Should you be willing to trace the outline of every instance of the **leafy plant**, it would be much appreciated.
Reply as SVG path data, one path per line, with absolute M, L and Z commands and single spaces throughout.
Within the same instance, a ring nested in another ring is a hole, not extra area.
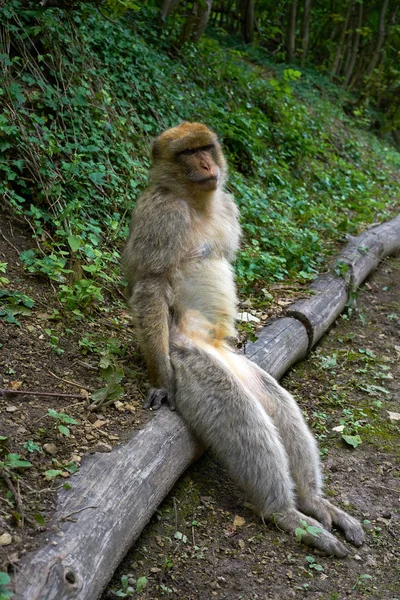
M 107 368 L 101 369 L 102 376 L 106 382 L 106 386 L 97 390 L 91 394 L 92 406 L 104 406 L 121 399 L 124 393 L 123 387 L 119 385 L 125 375 L 124 370 L 120 367 L 111 363 Z
M 51 417 L 58 423 L 57 427 L 61 434 L 67 437 L 70 437 L 70 429 L 64 424 L 77 424 L 76 420 L 64 413 L 60 413 L 53 409 L 48 409 L 47 415 Z
M 7 590 L 8 587 L 11 583 L 11 579 L 7 572 L 0 572 L 0 600 L 7 600 L 13 597 L 15 595 L 8 588 Z
M 0 292 L 0 318 L 7 323 L 13 324 L 20 326 L 19 322 L 15 317 L 15 315 L 29 315 L 35 303 L 33 299 L 23 293 L 11 291 L 3 288 Z
M 320 532 L 321 534 L 324 530 L 319 527 L 310 525 L 304 520 L 300 520 L 300 523 L 301 527 L 296 528 L 294 534 L 295 532 L 295 537 L 296 541 L 301 542 L 304 536 L 308 534 L 309 534 L 317 538 Z
M 317 570 L 315 571 L 321 572 L 324 570 L 323 566 L 316 562 L 316 559 L 312 556 L 306 556 L 306 560 L 310 569 Z
M 0 469 L 2 469 L 10 474 L 16 471 L 16 470 L 28 468 L 33 465 L 29 461 L 23 460 L 19 454 L 9 453 L 0 461 Z
M 1 274 L 5 274 L 7 271 L 7 267 L 8 263 L 4 262 L 0 262 L 0 286 L 5 286 L 9 284 L 9 280 L 8 278 L 1 275 Z

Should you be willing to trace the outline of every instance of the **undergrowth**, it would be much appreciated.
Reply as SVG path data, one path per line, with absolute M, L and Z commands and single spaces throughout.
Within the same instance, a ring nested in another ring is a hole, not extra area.
M 59 297 L 64 307 L 79 319 L 96 305 L 101 307 L 105 291 L 113 293 L 120 282 L 119 253 L 127 232 L 130 213 L 140 190 L 145 186 L 149 164 L 149 141 L 162 130 L 185 119 L 205 122 L 220 134 L 231 167 L 229 185 L 241 209 L 244 238 L 236 264 L 240 291 L 247 296 L 271 281 L 287 278 L 306 281 L 325 268 L 326 259 L 346 233 L 356 233 L 364 224 L 388 219 L 398 207 L 400 155 L 365 131 L 363 120 L 351 120 L 342 112 L 335 89 L 321 75 L 290 68 L 276 70 L 265 56 L 252 56 L 252 50 L 230 49 L 216 39 L 204 37 L 197 46 L 188 45 L 177 55 L 167 29 L 157 31 L 155 16 L 148 7 L 127 13 L 113 23 L 89 6 L 68 13 L 55 9 L 22 8 L 17 0 L 0 7 L 0 20 L 5 24 L 1 38 L 0 137 L 0 192 L 9 211 L 30 223 L 38 246 L 20 256 L 27 270 L 44 275 L 59 284 Z

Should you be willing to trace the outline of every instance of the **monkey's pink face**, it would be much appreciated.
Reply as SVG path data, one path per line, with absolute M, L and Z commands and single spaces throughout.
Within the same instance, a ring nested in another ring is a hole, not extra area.
M 212 191 L 217 189 L 220 176 L 220 169 L 216 162 L 215 144 L 210 144 L 197 148 L 187 148 L 179 153 L 178 159 L 184 167 L 187 179 L 199 189 L 206 191 Z

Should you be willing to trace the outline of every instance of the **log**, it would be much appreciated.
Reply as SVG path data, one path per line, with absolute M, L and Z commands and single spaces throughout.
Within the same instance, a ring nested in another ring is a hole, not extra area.
M 278 380 L 289 367 L 306 356 L 308 347 L 308 338 L 306 330 L 298 320 L 286 317 L 278 319 L 268 325 L 258 334 L 258 338 L 255 342 L 251 342 L 246 345 L 246 356 Z M 296 339 L 296 343 L 292 342 Z
M 349 282 L 352 286 L 358 287 L 364 280 L 378 265 L 383 258 L 400 251 L 399 247 L 400 229 L 400 215 L 392 220 L 367 230 L 356 237 L 351 238 L 351 239 L 338 256 L 336 264 L 340 272 L 340 265 L 344 264 L 348 266 L 350 275 Z
M 57 509 L 51 524 L 52 533 L 46 532 L 43 541 L 47 542 L 39 550 L 28 555 L 21 562 L 15 579 L 16 589 L 16 598 L 27 600 L 94 600 L 99 597 L 119 563 L 131 545 L 136 540 L 158 506 L 187 467 L 202 454 L 204 450 L 177 414 L 163 407 L 148 424 L 127 443 L 116 448 L 111 453 L 99 453 L 86 457 L 80 471 L 69 480 L 72 486 L 71 491 L 61 490 L 57 499 Z
M 354 288 L 359 286 L 364 280 L 378 265 L 384 257 L 399 251 L 400 243 L 400 215 L 391 221 L 370 229 L 351 239 L 340 253 L 337 258 L 332 272 L 321 276 L 311 284 L 309 291 L 311 297 L 297 302 L 290 306 L 285 314 L 302 322 L 306 329 L 309 337 L 309 349 L 311 349 L 333 323 L 345 307 L 351 293 Z M 344 264 L 347 269 L 342 269 Z
M 39 549 L 26 555 L 21 561 L 14 579 L 16 593 L 15 600 L 96 600 L 99 596 L 126 552 L 136 540 L 157 507 L 189 464 L 198 458 L 204 450 L 177 414 L 163 408 L 148 424 L 125 444 L 117 447 L 110 454 L 97 454 L 85 458 L 79 472 L 71 477 L 72 490 L 59 492 L 56 511 Z M 247 356 L 278 379 L 292 364 L 306 355 L 307 351 L 330 325 L 343 302 L 343 287 L 332 277 L 323 276 L 310 286 L 315 293 L 311 298 L 297 303 L 289 310 L 291 315 L 275 321 L 262 331 L 257 341 L 247 345 Z M 361 234 L 347 245 L 339 256 L 339 260 L 349 266 L 352 284 L 359 285 L 384 256 L 400 251 L 400 216 L 391 221 Z M 335 296 L 337 304 L 328 298 L 331 293 Z
M 287 315 L 299 320 L 305 326 L 309 339 L 309 343 L 308 350 L 312 348 L 337 318 L 344 308 L 348 300 L 347 283 L 342 279 L 332 274 L 328 274 L 320 277 L 311 284 L 309 290 L 311 297 L 297 302 L 290 306 L 286 312 Z

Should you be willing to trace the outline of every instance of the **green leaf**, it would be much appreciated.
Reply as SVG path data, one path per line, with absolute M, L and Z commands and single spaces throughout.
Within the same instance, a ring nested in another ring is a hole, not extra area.
M 105 173 L 101 172 L 93 172 L 89 174 L 89 177 L 92 182 L 98 185 L 102 185 L 104 182 Z
M 146 577 L 142 576 L 143 577 L 138 578 L 136 584 L 136 592 L 139 593 L 144 590 L 147 586 L 148 581 Z
M 16 454 L 8 454 L 6 461 L 7 465 L 11 468 L 28 468 L 32 466 L 32 463 L 20 459 L 20 455 Z
M 296 541 L 301 542 L 302 539 L 306 534 L 307 533 L 305 529 L 298 527 L 300 528 L 296 528 L 294 532 Z
M 23 446 L 28 452 L 41 452 L 41 447 L 33 441 L 32 440 L 28 440 L 28 442 L 24 443 Z
M 53 479 L 57 477 L 62 474 L 62 470 L 55 469 L 52 469 L 45 471 L 44 476 L 45 474 L 46 479 Z
M 35 513 L 34 515 L 34 519 L 40 526 L 44 526 L 46 522 L 45 519 L 42 514 L 38 513 Z
M 10 584 L 11 580 L 10 576 L 5 572 L 0 572 L 0 585 L 5 586 Z
M 320 533 L 321 533 L 324 531 L 320 528 L 322 527 L 314 526 L 307 526 L 307 530 L 306 528 L 307 533 L 313 536 L 318 538 Z
M 60 425 L 62 424 L 58 425 L 58 429 L 62 435 L 67 436 L 65 437 L 70 437 L 70 430 L 64 425 Z
M 69 236 L 68 236 L 67 240 L 70 247 L 73 252 L 76 252 L 82 244 L 82 241 L 80 237 L 71 235 Z
M 342 435 L 342 439 L 349 445 L 350 445 L 355 448 L 362 443 L 362 439 L 361 439 L 360 435 L 352 435 L 354 436 L 348 435 Z

